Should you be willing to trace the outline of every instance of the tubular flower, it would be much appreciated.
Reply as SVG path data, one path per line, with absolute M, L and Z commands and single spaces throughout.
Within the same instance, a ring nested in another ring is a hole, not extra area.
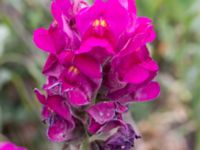
M 39 100 L 43 105 L 43 110 L 42 115 L 43 121 L 49 125 L 48 131 L 47 132 L 49 139 L 51 139 L 53 141 L 57 141 L 57 142 L 65 140 L 72 137 L 68 137 L 70 134 L 69 133 L 73 131 L 75 127 L 75 123 L 70 111 L 69 106 L 65 101 L 66 100 L 62 97 L 58 95 L 48 96 L 47 98 L 43 95 L 37 90 L 35 90 L 36 95 Z
M 0 142 L 0 150 L 28 150 L 25 148 L 16 146 L 16 145 L 8 141 L 4 141 L 6 142 Z
M 152 59 L 146 45 L 155 39 L 156 34 L 153 28 L 153 23 L 149 18 L 137 16 L 135 0 L 95 0 L 93 5 L 89 5 L 82 0 L 52 0 L 51 11 L 54 19 L 48 29 L 40 28 L 35 30 L 33 39 L 36 45 L 44 52 L 48 53 L 48 57 L 42 71 L 47 80 L 42 89 L 47 93 L 43 94 L 38 90 L 34 90 L 39 102 L 43 105 L 42 114 L 42 119 L 48 126 L 47 134 L 50 140 L 57 142 L 67 142 L 76 140 L 88 133 L 90 137 L 106 134 L 110 136 L 104 140 L 99 140 L 91 141 L 91 147 L 98 147 L 98 149 L 107 150 L 121 149 L 130 150 L 134 144 L 134 140 L 139 137 L 131 126 L 124 121 L 123 116 L 128 110 L 128 107 L 131 102 L 144 102 L 155 99 L 159 95 L 160 91 L 159 83 L 153 80 L 156 76 L 159 70 L 157 63 Z M 113 135 L 113 129 L 116 129 Z M 87 132 L 83 132 L 86 128 Z

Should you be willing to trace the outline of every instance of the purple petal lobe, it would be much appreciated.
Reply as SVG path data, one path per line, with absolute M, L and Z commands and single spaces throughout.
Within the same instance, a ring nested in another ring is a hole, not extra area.
M 83 42 L 79 50 L 76 51 L 77 54 L 88 53 L 90 54 L 100 62 L 102 63 L 103 62 L 109 57 L 115 54 L 114 50 L 111 44 L 105 39 L 103 39 L 91 37 L 91 38 L 88 39 Z
M 63 71 L 64 67 L 63 66 L 59 64 L 57 57 L 54 55 L 50 54 L 47 59 L 43 68 L 42 73 L 46 75 L 46 76 L 50 76 L 58 78 L 59 74 Z
M 34 35 L 33 39 L 35 43 L 38 47 L 39 48 L 47 52 L 54 53 L 55 53 L 55 48 L 52 41 L 51 37 L 49 35 L 48 30 L 47 30 L 43 28 L 41 28 L 37 29 L 35 32 L 34 30 Z
M 77 66 L 81 72 L 93 79 L 94 78 L 101 78 L 102 74 L 101 76 L 102 72 L 101 72 L 102 70 L 100 64 L 94 59 L 93 58 L 86 55 L 78 55 L 75 59 L 75 66 Z
M 129 71 L 128 69 L 124 77 L 123 78 L 124 81 L 132 83 L 137 84 L 144 82 L 149 76 L 149 72 L 143 68 L 137 65 L 133 66 Z
M 41 104 L 45 105 L 46 103 L 46 99 L 44 95 L 37 89 L 34 90 L 34 91 L 36 95 L 38 100 L 39 100 Z
M 150 71 L 155 71 L 155 72 L 159 70 L 159 68 L 157 64 L 154 60 L 150 59 L 149 59 L 145 61 L 140 65 L 142 66 L 146 69 Z
M 158 83 L 156 82 L 152 82 L 150 83 L 145 87 L 138 90 L 135 95 L 135 99 L 136 101 L 140 101 L 142 102 L 147 101 L 153 99 L 155 99 L 160 93 L 160 87 Z
M 108 121 L 112 120 L 115 115 L 115 104 L 112 102 L 101 102 L 103 103 L 99 103 L 91 107 L 87 110 L 88 114 L 93 117 L 95 121 L 100 124 L 103 124 Z
M 81 90 L 77 89 L 72 89 L 74 90 L 69 90 L 67 93 L 68 100 L 71 105 L 76 106 L 81 106 L 86 105 L 90 103 L 90 101 L 88 101 L 88 99 L 85 94 L 85 92 L 84 94 Z
M 74 124 L 71 114 L 69 107 L 65 101 L 65 99 L 63 97 L 55 95 L 56 96 L 50 96 L 48 97 L 47 106 L 55 112 L 60 116 L 64 118 L 64 119 L 69 121 L 70 123 L 71 121 L 71 126 L 75 125 Z

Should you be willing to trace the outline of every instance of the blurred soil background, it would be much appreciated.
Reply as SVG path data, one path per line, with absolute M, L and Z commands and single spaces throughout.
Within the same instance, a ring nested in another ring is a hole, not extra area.
M 148 16 L 154 20 L 155 27 L 157 34 L 157 40 L 149 46 L 153 56 L 158 62 L 160 67 L 160 72 L 157 79 L 161 85 L 161 96 L 155 101 L 144 103 L 134 104 L 130 107 L 132 116 L 136 123 L 137 129 L 142 136 L 142 139 L 136 142 L 135 150 L 200 150 L 200 0 L 137 0 L 138 11 L 140 16 Z M 46 55 L 37 49 L 32 42 L 33 29 L 43 26 L 47 28 L 52 19 L 50 15 L 49 8 L 50 0 L 0 0 L 0 140 L 10 140 L 26 147 L 30 150 L 60 150 L 62 145 L 49 142 L 45 134 L 45 127 L 40 120 L 40 111 L 41 107 L 35 98 L 33 91 L 34 87 L 41 87 L 45 80 L 41 73 L 41 68 L 45 60 Z

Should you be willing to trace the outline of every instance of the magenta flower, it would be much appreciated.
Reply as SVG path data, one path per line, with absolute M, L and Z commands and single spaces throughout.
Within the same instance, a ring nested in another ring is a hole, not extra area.
M 138 49 L 139 49 L 144 46 L 148 43 L 153 41 L 155 39 L 156 35 L 155 31 L 154 30 L 152 21 L 148 18 L 144 17 L 135 17 L 133 22 L 131 22 L 135 24 L 133 25 L 131 25 L 128 29 L 124 36 L 121 36 L 121 37 L 118 43 L 117 48 L 117 49 L 121 50 L 120 55 L 123 56 L 133 52 L 134 51 Z M 123 46 L 126 45 L 125 47 Z
M 58 53 L 64 49 L 66 47 L 67 43 L 67 38 L 64 33 L 58 26 L 57 22 L 54 21 L 50 26 L 48 30 L 41 28 L 37 29 L 34 33 L 34 41 L 35 43 L 38 47 L 39 48 L 47 52 L 54 54 Z
M 0 150 L 28 150 L 25 148 L 16 146 L 15 144 L 8 141 L 3 141 L 5 142 L 0 142 Z
M 43 95 L 37 90 L 35 90 L 35 94 L 36 94 L 38 99 L 43 105 L 43 111 L 42 115 L 43 121 L 47 123 L 49 126 L 47 133 L 50 140 L 58 142 L 65 140 L 69 140 L 73 137 L 69 137 L 73 131 L 75 127 L 75 123 L 73 118 L 71 110 L 70 111 L 69 106 L 63 97 L 59 96 L 60 95 L 48 96 L 47 98 Z
M 158 96 L 160 91 L 159 85 L 155 82 L 150 83 L 151 81 L 156 75 L 158 71 L 158 66 L 155 61 L 151 59 L 147 50 L 146 47 L 141 47 L 141 49 L 139 49 L 125 56 L 118 56 L 114 58 L 111 62 L 110 66 L 108 66 L 106 71 L 107 73 L 106 79 L 104 85 L 107 87 L 108 91 L 106 97 L 108 97 L 111 99 L 115 100 L 119 100 L 123 102 L 132 101 L 143 101 L 152 99 Z M 153 89 L 153 91 L 149 90 Z
M 135 141 L 138 137 L 131 126 L 123 120 L 124 113 L 128 111 L 129 102 L 143 102 L 155 99 L 160 94 L 160 88 L 158 83 L 153 81 L 158 72 L 159 68 L 156 62 L 151 58 L 146 45 L 154 40 L 156 36 L 152 21 L 145 17 L 138 17 L 134 0 L 95 0 L 93 5 L 90 6 L 82 0 L 53 0 L 51 7 L 51 11 L 54 18 L 48 30 L 41 28 L 37 29 L 34 33 L 34 42 L 39 48 L 48 53 L 48 57 L 42 71 L 47 80 L 43 87 L 46 97 L 37 90 L 35 92 L 38 99 L 43 106 L 42 117 L 48 126 L 47 134 L 50 140 L 58 142 L 64 142 L 74 141 L 82 137 L 88 137 L 85 134 L 89 133 L 89 138 L 94 135 L 109 134 L 109 139 L 92 141 L 91 145 L 100 149 L 112 150 L 117 149 L 121 149 L 130 150 Z M 112 129 L 118 129 L 116 133 L 110 136 Z
M 125 33 L 126 28 L 128 25 L 128 13 L 125 8 L 121 5 L 120 5 L 119 1 L 114 0 L 110 0 L 106 2 L 105 2 L 101 0 L 96 0 L 92 6 L 84 9 L 79 12 L 76 18 L 77 26 L 77 28 L 82 36 L 83 36 L 83 40 L 80 49 L 77 50 L 76 53 L 85 53 L 87 52 L 94 56 L 99 62 L 103 63 L 115 54 L 116 40 L 118 40 L 120 36 L 124 31 Z M 112 7 L 115 11 L 111 9 L 110 9 Z
M 39 48 L 47 52 L 52 54 L 56 54 L 60 52 L 64 49 L 75 49 L 79 47 L 80 43 L 80 38 L 74 25 L 75 19 L 75 14 L 81 7 L 83 3 L 87 4 L 82 1 L 78 1 L 73 3 L 69 0 L 55 0 L 52 2 L 51 9 L 52 15 L 54 16 L 54 20 L 51 24 L 48 30 L 41 28 L 37 29 L 34 33 L 33 39 L 35 43 L 38 47 Z
M 50 55 L 43 69 L 43 73 L 50 78 L 48 78 L 48 82 L 49 83 L 45 84 L 44 89 L 48 91 L 48 93 L 55 94 L 59 94 L 67 98 L 67 99 L 71 105 L 75 106 L 79 106 L 86 105 L 92 102 L 92 101 L 95 97 L 98 90 L 101 84 L 102 76 L 102 70 L 101 66 L 95 59 L 90 56 L 84 54 L 78 55 L 74 55 L 73 52 L 65 51 L 64 51 L 57 57 Z M 87 67 L 90 66 L 90 68 Z
M 77 27 L 81 35 L 82 36 L 86 36 L 89 31 L 92 35 L 94 31 L 97 35 L 95 36 L 102 36 L 105 32 L 105 35 L 107 30 L 111 32 L 116 37 L 114 38 L 119 38 L 120 34 L 125 31 L 128 24 L 128 13 L 124 7 L 122 6 L 118 0 L 109 0 L 106 2 L 102 0 L 95 0 L 94 4 L 90 7 L 80 10 L 76 17 Z

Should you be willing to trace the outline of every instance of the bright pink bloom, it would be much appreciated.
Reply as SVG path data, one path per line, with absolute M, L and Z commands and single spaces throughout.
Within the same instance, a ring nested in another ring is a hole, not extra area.
M 160 93 L 160 89 L 159 84 L 155 83 L 151 83 L 152 80 L 156 75 L 159 69 L 157 64 L 149 55 L 147 48 L 143 46 L 144 47 L 140 47 L 140 49 L 136 50 L 131 53 L 124 56 L 119 55 L 117 56 L 107 65 L 105 70 L 106 74 L 103 86 L 105 92 L 105 86 L 108 92 L 104 93 L 104 97 L 107 97 L 113 100 L 115 100 L 119 101 L 123 103 L 134 101 L 145 101 L 150 100 L 157 97 Z M 148 93 L 148 90 L 144 90 L 142 89 L 148 89 L 152 91 Z M 146 95 L 145 97 L 141 95 Z
M 114 36 L 115 34 L 115 38 L 119 38 L 119 37 L 125 30 L 128 24 L 128 14 L 125 8 L 120 4 L 118 0 L 109 0 L 105 2 L 106 1 L 100 0 L 95 0 L 94 4 L 90 7 L 84 9 L 80 11 L 77 15 L 76 19 L 77 23 L 77 27 L 79 31 L 82 36 L 85 36 L 90 29 L 93 31 L 95 31 L 99 36 L 103 35 L 106 30 L 109 30 Z
M 37 29 L 34 33 L 34 42 L 39 48 L 48 53 L 48 57 L 42 71 L 48 81 L 44 84 L 43 89 L 46 93 L 46 97 L 37 90 L 35 91 L 38 99 L 43 106 L 42 116 L 44 121 L 48 124 L 48 136 L 50 140 L 59 142 L 73 140 L 79 137 L 83 134 L 82 129 L 87 128 L 90 135 L 106 132 L 114 128 L 119 127 L 119 131 L 110 138 L 103 142 L 105 147 L 111 150 L 117 149 L 123 146 L 127 150 L 131 149 L 136 135 L 134 131 L 123 119 L 123 115 L 128 109 L 129 102 L 142 102 L 149 101 L 156 98 L 160 92 L 159 84 L 153 80 L 156 76 L 159 68 L 156 62 L 151 58 L 146 45 L 154 40 L 156 36 L 152 22 L 149 18 L 137 16 L 135 0 L 95 0 L 93 5 L 90 6 L 82 0 L 52 0 L 51 11 L 54 19 L 48 30 L 41 28 Z
M 0 150 L 28 150 L 25 148 L 16 146 L 15 144 L 8 141 L 4 141 L 6 142 L 0 142 Z
M 49 139 L 56 142 L 60 142 L 64 140 L 69 140 L 73 137 L 69 137 L 73 131 L 75 127 L 75 123 L 73 118 L 72 113 L 66 101 L 63 97 L 56 95 L 52 96 L 48 96 L 47 98 L 37 90 L 35 90 L 35 93 L 38 99 L 43 105 L 43 111 L 42 115 L 43 121 L 49 125 L 48 131 L 47 132 Z
M 48 93 L 60 94 L 67 98 L 67 99 L 71 105 L 75 106 L 79 106 L 86 105 L 92 102 L 92 101 L 95 97 L 98 90 L 101 84 L 102 76 L 102 70 L 101 66 L 95 59 L 90 56 L 84 54 L 78 55 L 74 55 L 73 52 L 65 51 L 63 51 L 58 57 L 58 58 L 52 55 L 50 55 L 43 70 L 43 73 L 49 77 L 48 79 L 48 83 L 44 86 L 44 89 L 48 91 Z M 87 67 L 90 66 L 90 68 Z
M 115 48 L 117 44 L 116 42 L 125 31 L 128 26 L 128 13 L 124 7 L 120 4 L 118 0 L 110 0 L 106 2 L 102 0 L 96 0 L 92 6 L 84 9 L 79 12 L 76 18 L 77 26 L 77 28 L 83 38 L 82 44 L 80 48 L 75 52 L 78 53 L 84 53 L 88 52 L 100 62 L 103 63 L 115 54 Z
M 53 15 L 55 20 L 52 22 L 48 30 L 41 28 L 35 30 L 34 34 L 33 39 L 35 43 L 38 47 L 39 48 L 47 52 L 52 54 L 56 54 L 60 52 L 64 49 L 75 49 L 79 47 L 80 43 L 80 37 L 78 34 L 74 24 L 75 20 L 75 14 L 81 7 L 82 1 L 77 1 L 76 5 L 69 0 L 54 0 L 52 3 L 51 7 L 52 15 Z
M 127 28 L 127 32 L 123 35 L 125 36 L 121 36 L 117 46 L 118 51 L 120 51 L 120 55 L 123 56 L 133 52 L 134 51 L 138 49 L 140 49 L 140 47 L 144 46 L 148 43 L 153 41 L 155 39 L 156 35 L 155 31 L 154 30 L 152 20 L 148 19 L 150 18 L 142 17 L 136 17 L 132 23 L 134 23 L 129 27 Z

